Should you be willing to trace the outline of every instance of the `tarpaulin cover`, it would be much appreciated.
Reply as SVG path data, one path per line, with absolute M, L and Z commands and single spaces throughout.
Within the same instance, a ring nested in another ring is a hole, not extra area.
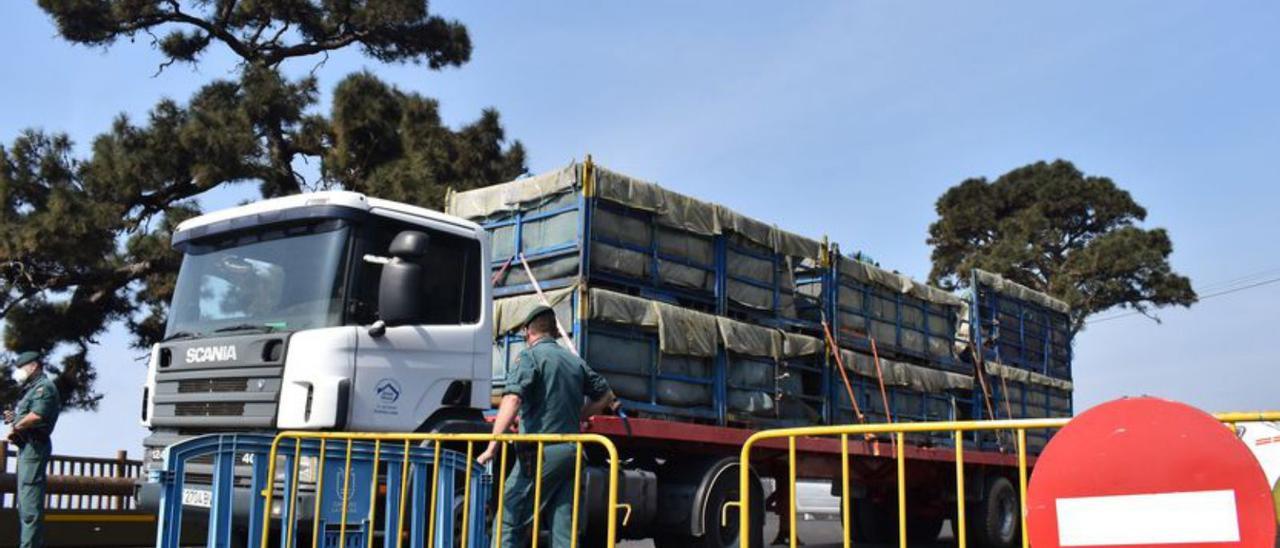
M 713 244 L 708 238 L 661 227 L 651 233 L 649 225 L 642 219 L 598 208 L 592 222 L 595 239 L 592 244 L 592 257 L 591 264 L 593 271 L 601 270 L 643 279 L 652 275 L 654 260 L 649 254 L 613 245 L 605 242 L 615 242 L 646 249 L 654 247 L 653 233 L 656 233 L 656 247 L 663 258 L 657 259 L 658 277 L 664 283 L 686 288 L 710 291 L 714 288 L 714 273 L 711 266 L 714 260 Z M 567 239 L 572 242 L 576 234 Z
M 761 221 L 740 214 L 724 206 L 717 205 L 715 210 L 717 226 L 717 233 L 732 233 L 769 249 L 776 249 L 776 239 L 774 235 L 774 227 Z
M 903 362 L 881 358 L 880 364 L 886 386 L 897 386 L 910 387 L 918 391 L 934 393 L 950 390 L 968 390 L 973 388 L 973 378 L 965 375 L 927 368 Z M 841 357 L 846 368 L 861 376 L 872 378 L 878 377 L 873 356 L 864 353 L 841 349 Z
M 541 298 L 535 294 L 529 294 L 494 300 L 493 304 L 494 310 L 494 334 L 495 338 L 511 331 L 523 320 L 533 308 L 542 303 Z M 553 308 L 560 323 L 567 329 L 571 329 L 573 314 L 571 297 L 577 287 L 569 287 L 545 292 L 546 298 Z
M 632 208 L 654 213 L 661 224 L 703 235 L 716 235 L 716 205 L 667 190 L 653 183 L 647 182 L 600 167 L 595 168 L 595 188 L 597 197 L 625 205 Z
M 783 356 L 789 358 L 816 355 L 825 351 L 826 347 L 822 339 L 794 333 L 784 333 Z
M 730 354 L 727 375 L 727 404 L 732 413 L 760 416 L 773 416 L 777 412 L 778 384 L 777 364 L 769 357 L 755 357 Z
M 775 360 L 781 359 L 783 352 L 783 333 L 778 330 L 737 321 L 722 317 L 716 317 L 720 335 L 726 349 L 734 353 Z
M 1051 377 L 1023 369 L 1008 366 L 992 361 L 986 361 L 985 366 L 986 372 L 991 375 L 1013 381 L 1041 385 L 1065 391 L 1073 391 L 1073 385 L 1071 381 Z
M 1014 298 L 1035 303 L 1055 311 L 1065 314 L 1070 314 L 1070 307 L 1065 302 L 1043 293 L 1006 279 L 996 274 L 975 268 L 974 272 L 979 284 L 990 287 L 995 291 Z
M 652 376 L 656 368 L 663 375 L 679 375 L 694 378 L 711 378 L 712 359 L 708 358 L 662 354 L 654 346 L 651 340 L 641 337 L 621 335 L 608 330 L 593 330 L 590 323 L 586 328 L 590 333 L 585 359 L 606 378 L 614 392 L 621 397 L 635 401 L 649 401 L 652 396 L 659 404 L 678 407 L 706 407 L 712 404 L 711 389 L 709 385 L 659 378 L 655 382 Z
M 589 292 L 589 318 L 658 329 L 660 349 L 663 353 L 707 357 L 716 355 L 718 337 L 715 316 L 678 307 L 670 304 L 652 301 L 606 290 L 592 288 Z
M 660 225 L 704 236 L 733 233 L 773 251 L 816 260 L 822 248 L 817 241 L 780 230 L 766 223 L 740 214 L 720 205 L 700 200 L 663 188 L 659 185 L 596 166 L 594 170 L 595 197 L 638 210 L 652 212 Z M 555 171 L 488 187 L 450 194 L 447 205 L 447 213 L 470 219 L 484 219 L 499 213 L 523 209 L 547 197 L 581 189 L 579 165 L 575 163 Z
M 963 305 L 963 299 L 953 294 L 916 281 L 908 276 L 879 268 L 873 265 L 846 257 L 840 257 L 840 274 L 865 283 L 877 285 L 888 288 L 900 293 L 909 294 L 923 300 L 939 304 L 957 307 Z
M 446 212 L 459 217 L 470 219 L 486 218 L 496 213 L 526 208 L 530 204 L 560 194 L 571 191 L 578 187 L 577 164 L 571 164 L 557 170 L 500 184 L 463 192 L 450 193 L 447 199 Z

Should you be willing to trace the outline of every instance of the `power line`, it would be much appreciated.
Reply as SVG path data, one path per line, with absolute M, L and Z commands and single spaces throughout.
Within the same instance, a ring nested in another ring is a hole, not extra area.
M 1249 284 L 1236 287 L 1229 288 L 1199 296 L 1198 301 L 1203 301 L 1208 299 L 1226 295 L 1275 283 L 1280 282 L 1280 277 L 1275 277 Z M 1142 313 L 1138 311 L 1133 311 L 1089 321 L 1085 321 L 1087 325 L 1095 324 L 1140 314 Z
M 1261 278 L 1267 278 L 1280 273 L 1280 268 L 1271 268 L 1264 270 L 1255 272 L 1251 274 L 1228 280 L 1211 284 L 1195 288 L 1199 291 L 1206 292 L 1213 292 L 1239 285 L 1246 284 Z

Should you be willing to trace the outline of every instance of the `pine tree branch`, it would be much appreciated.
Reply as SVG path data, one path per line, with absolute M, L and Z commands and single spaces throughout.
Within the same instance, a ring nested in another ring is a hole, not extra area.
M 182 11 L 177 0 L 167 0 L 173 11 L 168 14 L 169 22 L 179 22 L 189 24 L 200 28 L 226 44 L 238 55 L 247 61 L 253 61 L 259 58 L 258 53 L 249 47 L 224 28 L 194 16 L 189 15 Z

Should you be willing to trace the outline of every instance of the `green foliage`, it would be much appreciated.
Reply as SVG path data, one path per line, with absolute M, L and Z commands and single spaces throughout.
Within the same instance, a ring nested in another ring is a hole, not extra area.
M 242 118 L 235 120 L 215 118 L 212 122 L 236 122 L 235 129 L 248 130 L 256 148 L 253 177 L 260 181 L 264 196 L 273 197 L 301 191 L 304 180 L 292 167 L 299 155 L 319 155 L 315 142 L 301 138 L 299 133 L 309 125 L 302 111 L 315 103 L 317 90 L 313 77 L 290 83 L 279 73 L 279 65 L 287 60 L 323 54 L 348 47 L 359 47 L 364 53 L 380 61 L 424 63 L 432 69 L 460 65 L 468 61 L 472 45 L 464 25 L 429 14 L 425 0 L 382 0 L 378 2 L 312 2 L 296 0 L 39 0 L 39 6 L 52 16 L 62 36 L 73 43 L 105 47 L 120 39 L 134 39 L 140 32 L 153 37 L 153 44 L 166 58 L 160 70 L 176 62 L 197 63 L 201 54 L 220 43 L 242 60 L 239 81 L 210 84 L 218 90 L 205 89 L 218 113 Z
M 0 312 L 5 320 L 4 345 L 11 350 L 56 350 L 60 384 L 71 405 L 92 409 L 100 397 L 92 388 L 97 372 L 86 356 L 90 345 L 114 322 L 128 327 L 135 346 L 142 349 L 162 338 L 180 256 L 168 247 L 176 224 L 200 213 L 193 200 L 215 187 L 256 182 L 263 197 L 275 197 L 315 187 L 338 186 L 439 209 L 445 187 L 467 188 L 504 181 L 524 173 L 524 152 L 518 141 L 508 146 L 496 112 L 486 111 L 480 119 L 455 131 L 441 124 L 435 101 L 398 91 L 366 73 L 352 75 L 337 87 L 331 118 L 314 111 L 320 96 L 314 76 L 290 80 L 281 74 L 280 63 L 353 46 L 379 61 L 418 63 L 434 69 L 466 62 L 472 48 L 464 25 L 428 14 L 426 1 L 314 2 L 294 0 L 39 0 L 39 5 L 53 18 L 62 37 L 74 43 L 102 47 L 143 34 L 164 57 L 161 70 L 176 62 L 197 63 L 209 47 L 226 47 L 241 59 L 238 75 L 206 84 L 184 105 L 167 99 L 158 103 L 140 125 L 122 116 L 92 142 L 88 157 L 76 160 L 68 137 L 28 130 L 0 152 Z M 293 166 L 309 157 L 322 162 L 321 179 L 309 185 Z M 10 401 L 16 394 L 7 374 L 0 378 L 0 402 Z
M 336 88 L 333 99 L 331 147 L 324 158 L 324 172 L 346 188 L 394 200 L 418 204 L 435 209 L 443 209 L 447 189 L 465 190 L 513 179 L 525 172 L 525 152 L 518 142 L 503 151 L 505 136 L 496 111 L 486 110 L 480 119 L 454 132 L 441 123 L 436 100 L 397 90 L 368 73 L 358 73 L 345 78 Z
M 990 271 L 1058 298 L 1072 305 L 1074 326 L 1078 330 L 1087 316 L 1114 307 L 1131 308 L 1147 314 L 1152 308 L 1173 305 L 1189 306 L 1197 300 L 1189 279 L 1174 272 L 1167 259 L 1174 249 L 1165 229 L 1143 229 L 1135 225 L 1145 219 L 1147 212 L 1109 178 L 1085 175 L 1069 162 L 1058 160 L 1052 163 L 1040 162 L 1015 169 L 990 182 L 984 178 L 970 178 L 947 190 L 936 202 L 939 219 L 930 226 L 928 243 L 933 246 L 930 281 L 950 288 L 965 285 L 973 268 Z
M 105 47 L 122 38 L 134 38 L 138 33 L 163 34 L 156 44 L 170 60 L 192 62 L 214 42 L 223 43 L 249 64 L 272 67 L 287 59 L 353 46 L 379 61 L 424 63 L 433 69 L 467 62 L 472 47 L 464 25 L 430 15 L 425 0 L 380 0 L 376 2 L 268 0 L 39 0 L 39 6 L 53 17 L 62 36 L 72 42 Z
M 160 275 L 158 258 L 141 247 L 120 249 L 116 237 L 133 233 L 133 241 L 168 237 L 160 230 L 142 236 L 137 218 L 128 214 L 143 209 L 145 183 L 128 188 L 113 187 L 108 179 L 94 178 L 96 161 L 78 162 L 71 159 L 71 142 L 64 136 L 52 136 L 28 130 L 8 148 L 0 147 L 0 251 L 0 282 L 4 287 L 0 307 L 6 320 L 5 345 L 11 349 L 48 351 L 65 342 L 77 348 L 60 361 L 59 383 L 71 404 L 92 408 L 99 397 L 90 390 L 95 373 L 87 367 L 87 346 L 112 322 L 128 318 L 134 309 L 129 289 L 133 281 Z M 104 141 L 129 128 L 122 121 Z M 0 398 L 12 390 L 6 375 Z

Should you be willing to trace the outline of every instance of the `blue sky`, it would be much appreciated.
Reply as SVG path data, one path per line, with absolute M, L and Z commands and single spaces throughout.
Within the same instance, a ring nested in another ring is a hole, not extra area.
M 446 121 L 465 124 L 487 106 L 499 109 L 510 135 L 527 145 L 532 171 L 544 171 L 590 153 L 603 164 L 813 236 L 829 235 L 849 251 L 862 248 L 886 266 L 923 278 L 929 267 L 926 231 L 937 195 L 966 176 L 994 176 L 1037 159 L 1067 158 L 1088 173 L 1112 177 L 1150 211 L 1147 225 L 1167 227 L 1176 246 L 1172 264 L 1203 288 L 1280 267 L 1274 244 L 1280 237 L 1280 163 L 1280 5 L 1266 2 L 1076 2 L 1055 4 L 1014 2 L 596 3 L 499 3 L 453 0 L 432 3 L 434 11 L 467 23 L 476 47 L 470 64 L 436 73 L 417 66 L 382 65 L 349 51 L 332 56 L 318 71 L 325 96 L 339 78 L 364 67 L 400 87 L 440 99 Z M 1163 311 L 1161 325 L 1136 315 L 1096 324 L 1077 337 L 1077 411 L 1122 395 L 1151 394 L 1178 399 L 1212 410 L 1276 408 L 1276 311 L 1280 309 L 1280 283 L 1203 301 L 1190 310 Z M 121 112 L 140 120 L 160 97 L 184 100 L 204 82 L 231 74 L 234 65 L 224 52 L 213 52 L 197 69 L 177 65 L 152 78 L 160 59 L 144 37 L 105 49 L 70 46 L 57 38 L 53 26 L 30 2 L 8 2 L 0 19 L 0 46 L 7 83 L 0 88 L 0 140 L 7 142 L 27 126 L 68 132 L 83 148 Z M 98 415 L 67 415 L 55 438 L 59 452 L 105 454 L 124 447 L 135 453 L 145 432 L 136 423 L 144 364 L 117 327 L 93 351 L 106 397 Z M 253 194 L 250 186 L 206 197 L 207 208 L 232 204 Z M 298 63 L 290 71 L 310 71 L 312 63 Z

